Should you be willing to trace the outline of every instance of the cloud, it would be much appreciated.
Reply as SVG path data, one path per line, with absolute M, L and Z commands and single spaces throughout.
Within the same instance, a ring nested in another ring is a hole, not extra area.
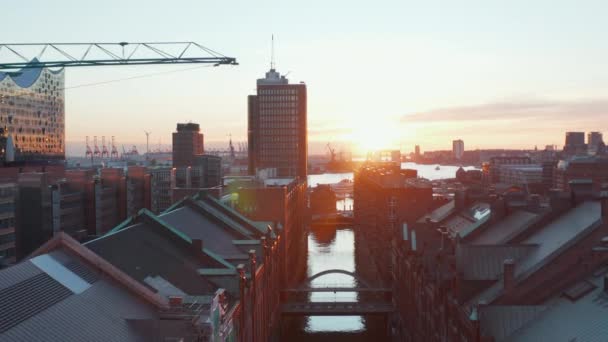
M 557 101 L 541 100 L 507 101 L 468 106 L 447 107 L 404 115 L 401 119 L 402 123 L 433 123 L 451 121 L 462 121 L 529 120 L 541 123 L 550 124 L 558 122 L 575 121 L 579 123 L 594 121 L 605 118 L 608 111 L 608 99 L 591 99 L 575 101 Z

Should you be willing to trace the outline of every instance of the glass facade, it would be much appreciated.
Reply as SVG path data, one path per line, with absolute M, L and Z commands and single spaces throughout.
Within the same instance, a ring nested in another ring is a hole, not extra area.
M 48 69 L 25 69 L 19 72 L 11 73 L 0 73 L 0 133 L 3 138 L 2 157 L 6 156 L 6 150 L 14 146 L 15 160 L 41 160 L 64 159 L 65 155 L 64 71 L 52 71 Z

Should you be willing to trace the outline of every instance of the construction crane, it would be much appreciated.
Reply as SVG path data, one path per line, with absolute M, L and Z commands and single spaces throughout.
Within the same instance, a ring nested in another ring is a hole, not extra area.
M 194 42 L 137 42 L 133 43 L 125 42 L 109 43 L 102 43 L 0 43 L 0 70 L 13 70 L 29 68 L 70 67 L 95 66 L 137 65 L 172 64 L 211 64 L 215 66 L 226 65 L 238 65 L 236 58 L 227 56 Z M 3 62 L 2 54 L 7 54 L 9 61 Z

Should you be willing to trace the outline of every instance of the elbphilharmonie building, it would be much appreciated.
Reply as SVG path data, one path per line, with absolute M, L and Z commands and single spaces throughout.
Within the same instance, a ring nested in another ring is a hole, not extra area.
M 4 163 L 60 160 L 65 159 L 65 125 L 64 82 L 64 69 L 56 71 L 43 68 L 25 68 L 16 72 L 0 72 L 0 158 Z

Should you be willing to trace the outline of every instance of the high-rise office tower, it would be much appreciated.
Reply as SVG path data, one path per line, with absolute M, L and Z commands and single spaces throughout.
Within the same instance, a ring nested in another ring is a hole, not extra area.
M 1 153 L 0 160 L 4 162 L 14 162 L 61 160 L 65 159 L 64 83 L 64 74 L 63 69 L 57 71 L 41 68 L 28 68 L 15 72 L 0 72 L 0 149 Z
M 457 139 L 459 140 L 453 140 L 453 155 L 455 159 L 460 159 L 463 157 L 464 151 L 464 144 L 463 140 Z
M 194 157 L 204 153 L 204 138 L 202 133 L 200 133 L 200 126 L 196 123 L 177 123 L 177 131 L 173 133 L 172 138 L 173 148 L 172 153 L 173 163 L 173 167 L 186 167 L 194 165 Z
M 587 136 L 587 141 L 588 149 L 593 152 L 596 152 L 600 146 L 604 144 L 603 139 L 602 133 L 600 132 L 589 132 Z
M 562 150 L 566 153 L 586 153 L 587 147 L 585 143 L 585 136 L 584 132 L 566 132 L 564 149 Z
M 307 95 L 305 83 L 290 84 L 287 78 L 271 67 L 263 79 L 257 79 L 257 95 L 249 95 L 248 100 L 248 127 L 249 173 L 253 175 L 259 169 L 276 169 L 277 177 L 306 177 L 307 173 Z

